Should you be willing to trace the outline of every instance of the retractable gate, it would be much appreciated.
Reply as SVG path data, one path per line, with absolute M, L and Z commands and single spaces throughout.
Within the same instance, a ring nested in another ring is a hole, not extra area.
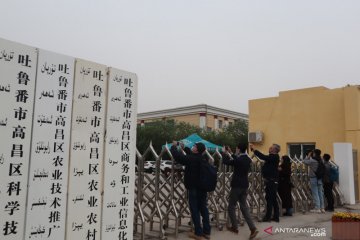
M 135 197 L 135 209 L 134 226 L 136 239 L 166 239 L 167 234 L 176 238 L 180 230 L 185 230 L 191 226 L 191 221 L 187 198 L 187 192 L 183 183 L 183 168 L 179 167 L 174 160 L 168 148 L 164 148 L 158 155 L 151 144 L 143 154 L 137 151 L 137 167 Z M 233 168 L 222 164 L 222 156 L 217 150 L 212 154 L 206 151 L 211 163 L 218 167 L 218 182 L 215 191 L 208 194 L 208 203 L 211 221 L 214 226 L 221 230 L 228 221 L 227 204 L 230 191 L 230 184 L 233 172 Z M 291 180 L 295 187 L 292 190 L 292 196 L 294 212 L 301 212 L 305 214 L 313 206 L 307 166 L 303 164 L 301 159 L 295 157 L 291 159 L 292 163 L 292 171 Z M 253 162 L 249 176 L 249 185 L 247 203 L 252 214 L 260 221 L 264 211 L 266 202 L 265 198 L 264 183 L 261 174 L 261 169 L 263 162 L 255 156 L 250 156 Z M 343 205 L 343 197 L 338 186 L 335 185 L 333 192 L 336 205 Z M 145 171 L 144 164 L 149 160 L 155 161 L 155 167 L 153 172 Z M 171 161 L 171 167 L 163 167 L 163 160 Z M 240 210 L 238 212 L 240 225 L 244 223 Z M 281 200 L 278 195 L 278 203 L 281 207 Z M 332 161 L 331 164 L 336 165 Z

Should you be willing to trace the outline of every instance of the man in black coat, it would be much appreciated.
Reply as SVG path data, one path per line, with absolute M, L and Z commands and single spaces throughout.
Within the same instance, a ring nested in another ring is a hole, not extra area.
M 256 150 L 251 143 L 250 148 L 254 153 L 257 157 L 265 162 L 262 168 L 262 175 L 264 180 L 265 186 L 266 211 L 266 214 L 262 220 L 268 222 L 272 220 L 278 222 L 279 222 L 279 207 L 277 201 L 277 193 L 279 174 L 278 168 L 280 159 L 279 154 L 280 150 L 280 146 L 277 144 L 273 144 L 269 149 L 269 155 L 263 155 L 260 151 Z M 273 218 L 271 218 L 272 210 L 274 210 Z
M 200 165 L 204 158 L 202 155 L 206 149 L 204 143 L 198 143 L 194 144 L 191 150 L 191 154 L 185 155 L 177 149 L 178 144 L 175 140 L 170 150 L 175 160 L 181 164 L 185 165 L 184 182 L 185 186 L 188 191 L 189 201 L 189 206 L 191 213 L 191 215 L 195 230 L 195 233 L 191 232 L 189 233 L 189 237 L 195 239 L 200 240 L 205 238 L 210 240 L 210 234 L 211 230 L 209 218 L 209 213 L 207 205 L 207 192 L 198 189 L 196 183 L 200 182 L 199 181 Z M 200 213 L 202 217 L 202 222 L 203 226 L 201 226 L 200 217 Z
M 325 168 L 325 172 L 324 176 L 323 181 L 324 194 L 327 200 L 327 207 L 324 209 L 327 211 L 333 212 L 334 210 L 334 199 L 333 194 L 332 192 L 334 183 L 330 176 L 331 176 L 331 171 L 332 165 L 331 167 L 329 160 L 330 162 L 331 156 L 328 154 L 324 154 L 323 157 Z
M 241 142 L 237 147 L 234 155 L 229 147 L 223 149 L 223 163 L 234 167 L 233 176 L 231 182 L 231 189 L 229 198 L 228 209 L 230 219 L 232 226 L 227 228 L 231 231 L 237 234 L 238 230 L 237 221 L 235 211 L 237 203 L 238 201 L 240 204 L 240 209 L 246 221 L 251 232 L 250 235 L 250 239 L 252 239 L 257 235 L 258 231 L 252 219 L 248 208 L 246 203 L 248 187 L 249 187 L 248 174 L 249 173 L 252 161 L 246 153 L 247 148 L 247 144 Z M 230 159 L 229 154 L 232 154 L 232 155 L 232 159 Z

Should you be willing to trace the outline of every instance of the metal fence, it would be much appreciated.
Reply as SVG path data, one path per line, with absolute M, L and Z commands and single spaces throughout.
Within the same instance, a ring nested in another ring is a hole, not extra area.
M 135 193 L 134 239 L 166 239 L 167 235 L 177 238 L 179 231 L 184 231 L 191 227 L 190 212 L 187 199 L 187 192 L 183 183 L 183 171 L 174 168 L 175 162 L 168 148 L 164 148 L 158 155 L 151 144 L 143 154 L 137 151 L 137 162 L 138 170 L 136 174 Z M 218 182 L 215 191 L 208 194 L 208 201 L 211 223 L 221 231 L 228 221 L 227 204 L 230 191 L 230 183 L 233 172 L 233 168 L 222 164 L 222 155 L 217 151 L 212 154 L 206 152 L 211 162 L 218 167 Z M 292 159 L 292 182 L 295 186 L 292 190 L 292 196 L 294 212 L 300 212 L 305 214 L 310 210 L 313 205 L 309 181 L 308 171 L 308 167 L 302 163 L 301 159 L 295 158 Z M 264 213 L 265 205 L 265 198 L 264 183 L 261 174 L 261 169 L 263 162 L 255 156 L 251 156 L 253 162 L 251 170 L 249 174 L 249 186 L 247 202 L 251 213 L 260 221 Z M 333 191 L 335 206 L 343 205 L 343 197 L 338 186 L 335 183 Z M 144 162 L 150 159 L 155 161 L 155 168 L 153 173 L 148 173 L 144 171 Z M 163 171 L 160 169 L 161 161 L 165 159 L 172 161 L 172 169 L 168 171 Z M 245 224 L 238 206 L 238 218 L 240 225 Z M 281 199 L 277 195 L 278 203 L 281 209 Z

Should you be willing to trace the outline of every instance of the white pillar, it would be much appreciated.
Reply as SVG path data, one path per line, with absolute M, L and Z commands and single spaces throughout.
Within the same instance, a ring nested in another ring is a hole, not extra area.
M 199 116 L 200 116 L 199 119 L 199 127 L 203 129 L 206 129 L 206 113 L 200 113 Z
M 214 116 L 214 130 L 217 130 L 219 127 L 219 125 L 217 116 Z
M 227 117 L 225 117 L 224 120 L 224 127 L 228 127 L 229 126 L 229 122 Z
M 336 163 L 339 167 L 339 185 L 340 189 L 344 195 L 345 203 L 350 204 L 355 204 L 355 198 L 354 177 L 353 160 L 352 147 L 352 143 L 334 143 L 334 159 Z

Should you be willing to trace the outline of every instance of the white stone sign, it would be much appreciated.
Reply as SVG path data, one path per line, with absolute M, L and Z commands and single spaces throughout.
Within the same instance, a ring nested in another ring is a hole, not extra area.
M 67 192 L 69 156 L 73 87 L 74 63 L 75 59 L 71 57 L 61 55 L 39 49 L 36 91 L 33 128 L 32 144 L 29 177 L 29 184 L 27 210 L 27 224 L 26 228 L 25 239 L 43 239 L 64 240 L 65 236 L 65 231 Z
M 71 148 L 69 178 L 68 209 L 67 224 L 67 239 L 86 240 L 96 240 L 100 239 L 100 231 L 102 201 L 101 197 L 102 187 L 102 180 L 104 145 L 105 121 L 107 86 L 107 68 L 106 66 L 82 60 L 77 60 L 75 68 L 74 99 L 73 106 Z
M 95 240 L 108 239 L 129 240 L 133 238 L 135 178 L 137 110 L 137 78 L 136 74 L 112 68 L 99 64 L 31 47 L 5 40 L 0 38 L 0 203 L 0 240 L 31 240 L 36 239 L 59 240 Z
M 104 188 L 102 226 L 102 239 L 118 239 L 123 240 L 128 239 L 132 239 L 133 231 L 134 205 L 134 196 L 136 145 L 136 131 L 137 123 L 136 119 L 137 99 L 137 77 L 135 74 L 111 68 L 109 76 L 109 85 L 106 124 L 107 133 L 105 147 L 104 180 Z
M 1 228 L 0 239 L 5 240 L 18 240 L 23 238 L 24 233 L 26 202 L 28 175 L 29 160 L 30 156 L 30 145 L 32 129 L 33 113 L 34 91 L 36 76 L 37 52 L 35 48 L 0 39 L 0 146 L 0 224 Z

